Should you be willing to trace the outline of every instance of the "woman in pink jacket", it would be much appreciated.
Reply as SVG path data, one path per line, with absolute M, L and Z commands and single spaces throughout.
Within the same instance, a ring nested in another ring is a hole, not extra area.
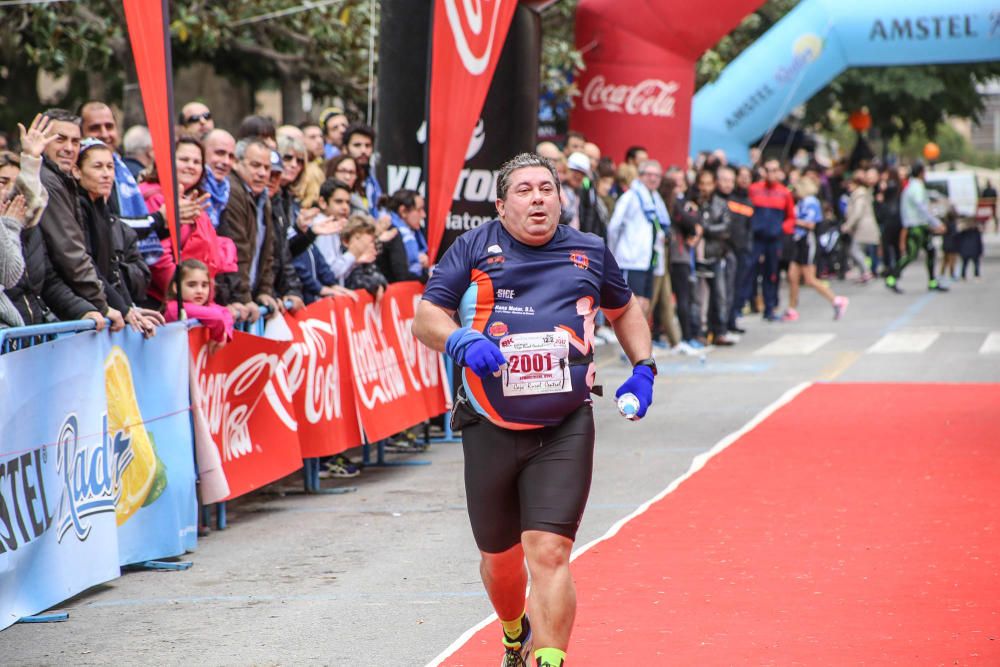
M 203 209 L 193 221 L 182 221 L 180 232 L 180 259 L 198 259 L 207 267 L 210 279 L 214 281 L 216 274 L 237 271 L 236 249 L 231 239 L 218 236 L 207 213 Z M 204 176 L 204 149 L 199 141 L 191 137 L 180 137 L 175 146 L 175 163 L 180 194 L 196 198 L 205 196 L 202 190 L 202 180 Z M 176 267 L 174 260 L 172 238 L 162 240 L 165 253 L 151 268 L 153 277 L 147 294 L 163 302 L 170 281 L 174 275 Z M 159 210 L 166 201 L 154 166 L 151 172 L 139 186 L 150 212 Z

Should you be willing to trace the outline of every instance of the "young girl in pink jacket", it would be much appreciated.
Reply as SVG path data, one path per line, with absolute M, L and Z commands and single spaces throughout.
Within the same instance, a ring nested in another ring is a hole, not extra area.
M 183 313 L 186 318 L 199 320 L 209 331 L 211 340 L 219 344 L 223 345 L 232 339 L 234 325 L 232 316 L 228 309 L 212 302 L 212 282 L 207 265 L 197 259 L 185 259 L 178 264 L 176 270 L 179 276 Z M 164 315 L 167 322 L 178 321 L 178 303 L 176 297 L 176 278 L 170 282 L 167 300 L 165 304 Z

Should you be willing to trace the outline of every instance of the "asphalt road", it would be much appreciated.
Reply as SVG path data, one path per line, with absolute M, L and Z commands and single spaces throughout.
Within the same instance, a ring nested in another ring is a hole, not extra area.
M 7 665 L 304 665 L 423 665 L 492 611 L 478 579 L 477 554 L 465 516 L 461 445 L 437 444 L 427 454 L 394 458 L 428 460 L 432 465 L 368 469 L 352 483 L 358 492 L 342 495 L 302 496 L 296 479 L 286 481 L 287 495 L 260 493 L 231 507 L 229 529 L 201 540 L 187 572 L 132 572 L 61 605 L 71 613 L 68 623 L 18 625 L 0 633 L 0 663 Z M 597 400 L 597 465 L 589 504 L 577 544 L 598 538 L 613 524 L 686 471 L 692 458 L 735 430 L 793 386 L 803 382 L 1000 382 L 1000 237 L 990 235 L 982 282 L 956 283 L 949 294 L 927 293 L 922 265 L 909 268 L 901 283 L 905 295 L 892 294 L 879 284 L 834 283 L 834 288 L 852 299 L 846 319 L 834 323 L 828 305 L 815 293 L 803 292 L 799 322 L 769 324 L 747 317 L 748 332 L 736 347 L 711 351 L 704 360 L 660 355 L 661 367 L 654 407 L 644 421 L 634 424 L 620 419 L 610 399 Z M 625 378 L 627 367 L 602 348 L 599 380 L 612 389 Z

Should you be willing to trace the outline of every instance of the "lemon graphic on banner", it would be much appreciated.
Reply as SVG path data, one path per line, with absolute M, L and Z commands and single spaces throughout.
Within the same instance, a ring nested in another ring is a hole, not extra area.
M 116 503 L 116 518 L 118 526 L 124 524 L 140 507 L 150 504 L 162 493 L 166 486 L 166 471 L 164 465 L 157 455 L 153 441 L 144 424 L 136 399 L 130 363 L 126 354 L 120 347 L 114 345 L 105 361 L 105 385 L 108 409 L 108 426 L 109 436 L 114 442 L 118 436 L 127 450 L 116 454 L 120 457 L 127 457 L 131 451 L 131 459 L 120 473 Z

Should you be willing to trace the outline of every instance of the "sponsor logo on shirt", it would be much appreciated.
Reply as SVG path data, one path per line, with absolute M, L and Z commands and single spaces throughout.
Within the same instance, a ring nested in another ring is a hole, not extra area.
M 515 290 L 511 289 L 505 289 L 501 288 L 496 290 L 496 300 L 513 300 L 516 296 Z
M 589 269 L 589 257 L 585 252 L 578 250 L 570 251 L 570 260 L 577 268 L 585 270 Z
M 504 323 L 500 321 L 495 321 L 489 326 L 488 332 L 491 337 L 500 338 L 508 334 L 508 326 Z
M 502 248 L 498 244 L 494 244 L 489 246 L 487 250 L 490 254 L 502 254 Z

